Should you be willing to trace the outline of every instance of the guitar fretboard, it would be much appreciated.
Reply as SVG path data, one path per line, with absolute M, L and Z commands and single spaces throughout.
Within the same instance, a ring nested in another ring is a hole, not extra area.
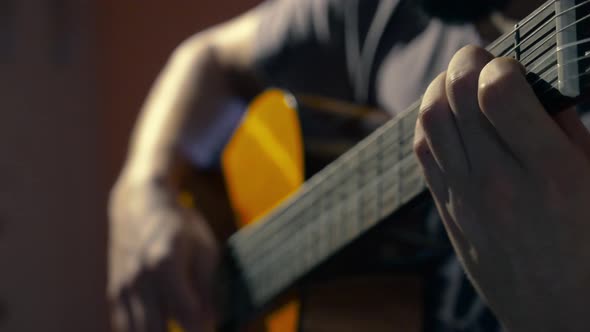
M 281 207 L 263 220 L 244 230 L 241 237 L 231 239 L 241 265 L 250 267 L 243 271 L 246 279 L 256 283 L 258 291 L 253 295 L 256 302 L 264 301 L 282 287 L 308 271 L 328 256 L 357 237 L 424 189 L 424 184 L 412 152 L 414 127 L 417 111 L 408 111 L 396 121 L 388 123 L 308 181 L 303 188 Z
M 417 101 L 406 111 L 380 128 L 308 181 L 298 192 L 263 219 L 241 230 L 230 239 L 229 245 L 248 288 L 254 306 L 259 307 L 352 241 L 425 190 L 425 184 L 419 167 L 412 151 L 414 129 L 421 101 Z M 557 90 L 563 91 L 573 81 L 580 87 L 588 86 L 586 79 L 577 74 L 585 72 L 579 66 L 587 67 L 586 55 L 582 48 L 570 44 L 573 36 L 579 41 L 589 37 L 580 34 L 580 30 L 587 34 L 587 24 L 581 25 L 588 17 L 590 1 L 572 1 L 549 1 L 519 23 L 512 32 L 505 35 L 487 48 L 495 56 L 511 56 L 519 60 L 529 72 L 528 77 L 539 97 L 548 105 L 559 102 L 563 97 Z

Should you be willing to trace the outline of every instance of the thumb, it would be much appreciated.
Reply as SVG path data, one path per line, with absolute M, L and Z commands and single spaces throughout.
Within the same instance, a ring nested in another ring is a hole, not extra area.
M 588 130 L 582 122 L 574 107 L 570 108 L 565 110 L 554 115 L 554 119 L 559 126 L 566 134 L 573 143 L 585 154 L 588 159 L 590 159 L 590 134 Z

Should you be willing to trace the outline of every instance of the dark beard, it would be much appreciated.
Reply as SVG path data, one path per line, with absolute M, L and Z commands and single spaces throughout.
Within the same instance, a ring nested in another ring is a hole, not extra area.
M 414 0 L 427 15 L 441 19 L 445 22 L 459 24 L 463 23 L 474 22 L 487 16 L 493 12 L 502 9 L 508 4 L 510 0 Z

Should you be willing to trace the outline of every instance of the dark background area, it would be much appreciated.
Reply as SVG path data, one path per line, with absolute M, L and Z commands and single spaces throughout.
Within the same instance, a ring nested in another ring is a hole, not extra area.
M 106 208 L 108 192 L 123 161 L 129 132 L 149 87 L 174 47 L 191 34 L 254 6 L 259 0 L 195 0 L 189 1 L 136 0 L 0 0 L 0 325 L 0 331 L 13 332 L 45 331 L 52 332 L 86 331 L 107 331 L 107 313 L 105 301 L 106 263 Z

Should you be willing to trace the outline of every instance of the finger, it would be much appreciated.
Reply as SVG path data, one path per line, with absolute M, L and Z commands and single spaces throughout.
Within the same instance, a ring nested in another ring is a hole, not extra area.
M 435 200 L 444 202 L 448 199 L 447 195 L 448 191 L 443 174 L 438 164 L 432 155 L 431 150 L 425 137 L 423 128 L 420 119 L 417 120 L 414 138 L 414 151 L 418 161 L 422 169 L 429 188 Z
M 198 294 L 199 294 L 205 316 L 209 317 L 213 315 L 214 278 L 217 270 L 220 259 L 219 248 L 213 233 L 207 223 L 201 216 L 192 213 L 188 218 L 189 221 L 186 232 L 190 235 L 193 240 L 188 244 L 189 248 L 187 252 L 191 255 L 187 258 L 190 278 L 189 281 Z
M 451 60 L 447 71 L 446 82 L 446 92 L 451 109 L 454 115 L 461 139 L 466 151 L 470 169 L 474 172 L 493 167 L 495 161 L 509 155 L 505 150 L 501 141 L 490 123 L 480 110 L 478 100 L 478 81 L 481 70 L 494 58 L 490 53 L 481 48 L 473 46 L 467 46 L 458 51 Z
M 549 167 L 548 171 L 552 171 L 560 165 L 556 162 L 562 154 L 571 152 L 566 150 L 568 143 L 565 135 L 547 113 L 538 100 L 524 77 L 521 65 L 513 59 L 505 58 L 499 58 L 493 60 L 485 66 L 480 75 L 478 97 L 480 107 L 499 135 L 520 162 L 529 169 L 535 169 L 539 167 Z
M 447 208 L 449 200 L 449 193 L 448 188 L 445 183 L 443 174 L 434 158 L 426 141 L 423 136 L 423 130 L 419 120 L 416 126 L 414 141 L 414 147 L 417 158 L 425 174 L 426 181 L 432 194 L 438 211 L 448 235 L 455 249 L 460 252 L 468 249 L 468 242 L 460 227 L 452 217 Z
M 111 320 L 112 326 L 112 330 L 115 332 L 129 332 L 129 327 L 128 316 L 125 307 L 121 302 L 118 302 L 113 305 Z
M 468 166 L 466 157 L 454 119 L 447 99 L 445 85 L 446 74 L 442 73 L 431 83 L 423 97 L 420 111 L 419 120 L 431 151 L 437 163 L 447 179 L 447 184 L 457 181 L 468 174 Z
M 145 322 L 144 331 L 149 332 L 166 332 L 166 327 L 164 306 L 159 295 L 158 285 L 155 282 L 153 272 L 144 273 L 137 282 L 137 291 L 144 308 Z
M 585 154 L 586 158 L 590 159 L 590 134 L 574 108 L 571 108 L 560 112 L 553 116 L 554 119 L 562 130 L 563 130 L 570 140 L 572 142 Z
M 126 318 L 126 327 L 128 332 L 141 332 L 140 328 L 141 322 L 140 324 L 141 315 L 139 307 L 135 296 L 130 289 L 127 288 L 122 291 L 121 296 L 121 301 L 122 307 L 124 311 L 124 315 Z
M 159 268 L 159 272 L 158 276 L 162 285 L 162 296 L 166 307 L 166 311 L 173 317 L 167 317 L 175 320 L 185 332 L 201 331 L 204 324 L 203 319 L 202 306 L 195 291 L 187 280 L 185 275 L 186 271 L 184 267 L 179 267 L 173 260 L 165 260 Z
M 146 314 L 144 305 L 139 294 L 134 292 L 130 298 L 131 309 L 133 317 L 135 331 L 142 332 L 146 332 Z
M 451 243 L 460 260 L 465 264 L 471 261 L 466 262 L 464 257 L 472 258 L 472 247 L 469 241 L 456 221 L 450 215 L 447 211 L 442 209 L 441 202 L 436 202 L 436 205 L 441 217 L 442 222 Z

